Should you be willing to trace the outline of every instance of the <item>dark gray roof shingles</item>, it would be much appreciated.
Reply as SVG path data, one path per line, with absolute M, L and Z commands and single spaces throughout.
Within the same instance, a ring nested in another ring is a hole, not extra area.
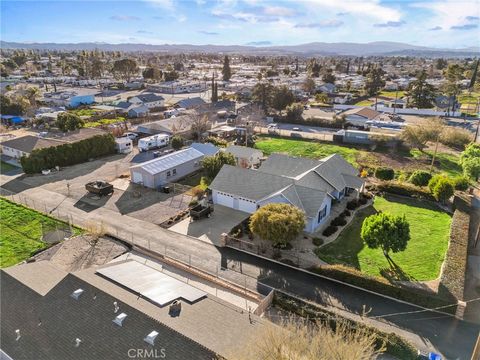
M 127 305 L 89 284 L 70 274 L 45 296 L 41 296 L 2 271 L 1 276 L 1 329 L 2 349 L 16 360 L 27 359 L 43 360 L 128 359 L 128 350 L 133 349 L 157 350 L 158 355 L 164 348 L 166 359 L 214 359 L 216 354 L 208 349 L 137 310 Z M 121 327 L 113 323 L 113 318 L 123 311 L 128 315 Z M 143 340 L 152 330 L 159 333 L 152 347 Z M 84 291 L 79 300 L 72 299 L 70 293 L 81 287 Z M 118 313 L 114 313 L 113 301 L 118 301 L 120 309 Z M 21 338 L 16 342 L 15 329 L 20 329 Z M 75 347 L 75 338 L 81 339 L 81 346 Z

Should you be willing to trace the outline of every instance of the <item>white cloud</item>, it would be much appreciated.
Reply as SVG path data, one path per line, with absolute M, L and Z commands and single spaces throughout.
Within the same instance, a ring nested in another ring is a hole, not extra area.
M 411 4 L 412 7 L 421 8 L 429 10 L 433 13 L 433 16 L 428 19 L 429 23 L 435 26 L 441 26 L 445 29 L 453 27 L 465 25 L 468 22 L 467 17 L 472 16 L 480 16 L 480 7 L 479 2 L 474 0 L 472 1 L 444 0 L 445 1 L 422 2 Z
M 339 1 L 325 0 L 308 0 L 304 3 L 308 6 L 323 10 L 325 8 L 331 9 L 337 12 L 348 13 L 355 16 L 358 15 L 381 20 L 385 22 L 390 21 L 400 21 L 402 14 L 399 10 L 381 4 L 379 0 L 365 0 L 361 1 L 357 0 L 343 0 Z
M 290 16 L 294 16 L 297 12 L 293 9 L 285 7 L 275 6 L 266 6 L 263 8 L 263 12 L 265 15 L 276 16 L 285 16 L 289 17 Z

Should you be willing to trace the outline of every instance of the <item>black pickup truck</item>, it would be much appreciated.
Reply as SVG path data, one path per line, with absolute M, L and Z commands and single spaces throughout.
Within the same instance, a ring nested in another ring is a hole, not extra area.
M 110 195 L 114 193 L 113 185 L 105 181 L 97 180 L 98 181 L 93 181 L 86 184 L 85 187 L 88 192 L 94 194 L 101 196 Z

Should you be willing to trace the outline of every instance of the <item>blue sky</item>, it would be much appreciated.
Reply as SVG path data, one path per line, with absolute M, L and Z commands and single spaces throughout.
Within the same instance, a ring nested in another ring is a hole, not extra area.
M 90 42 L 163 44 L 167 43 L 216 44 L 289 45 L 316 41 L 323 42 L 351 42 L 396 41 L 425 46 L 460 48 L 480 45 L 480 0 L 422 0 L 418 1 L 402 0 L 391 1 L 371 0 L 294 0 L 290 1 L 248 0 L 169 0 L 105 1 L 82 0 L 60 1 L 9 1 L 1 0 L 1 39 L 7 41 L 34 42 Z

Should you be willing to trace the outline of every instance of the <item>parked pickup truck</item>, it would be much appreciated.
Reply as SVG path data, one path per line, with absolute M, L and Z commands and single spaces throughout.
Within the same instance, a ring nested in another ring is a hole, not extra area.
M 190 209 L 190 216 L 193 220 L 197 220 L 204 217 L 210 217 L 210 215 L 213 211 L 213 206 L 209 204 L 208 205 L 204 205 L 200 203 Z
M 101 196 L 110 195 L 114 193 L 113 185 L 105 181 L 97 180 L 98 181 L 93 181 L 86 184 L 85 187 L 88 192 L 94 194 Z

